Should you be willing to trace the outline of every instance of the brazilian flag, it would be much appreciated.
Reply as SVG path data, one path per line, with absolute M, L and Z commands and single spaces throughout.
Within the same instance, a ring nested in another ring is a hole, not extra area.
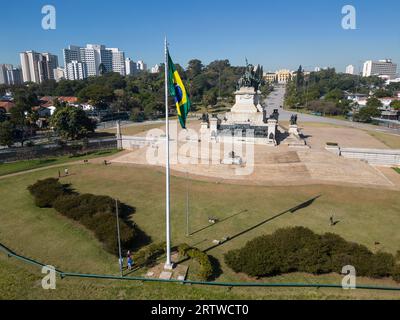
M 191 103 L 189 97 L 181 79 L 170 56 L 168 51 L 168 68 L 169 72 L 168 73 L 169 95 L 174 97 L 178 115 L 179 121 L 183 129 L 186 129 L 186 119 L 188 114 L 190 110 Z

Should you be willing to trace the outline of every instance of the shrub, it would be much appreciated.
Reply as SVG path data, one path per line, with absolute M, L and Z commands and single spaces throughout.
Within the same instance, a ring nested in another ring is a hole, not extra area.
M 136 264 L 140 266 L 146 266 L 151 264 L 155 262 L 157 258 L 166 252 L 166 246 L 165 242 L 164 242 L 156 244 L 152 244 L 144 248 L 143 248 L 134 254 L 133 255 L 133 259 L 135 263 Z
M 49 179 L 39 180 L 35 184 L 28 186 L 29 192 L 34 196 L 36 205 L 41 208 L 52 207 L 54 202 L 60 197 L 70 193 L 68 186 L 60 183 L 58 179 L 54 178 L 47 178 Z
M 397 264 L 393 267 L 392 272 L 392 276 L 395 281 L 400 282 L 400 265 L 398 264 Z
M 69 187 L 58 182 L 58 179 L 50 178 L 49 179 L 37 181 L 34 185 L 27 187 L 34 197 L 36 205 L 40 207 L 54 207 L 55 210 L 69 218 L 78 221 L 88 229 L 94 232 L 96 237 L 103 245 L 105 250 L 113 254 L 118 254 L 118 243 L 116 227 L 117 224 L 115 200 L 110 197 L 106 196 L 87 194 L 77 194 L 70 191 Z M 137 233 L 135 228 L 130 221 L 125 220 L 127 206 L 123 204 L 119 204 L 119 208 L 121 213 L 119 220 L 121 244 L 122 248 L 130 248 Z
M 241 249 L 227 252 L 224 257 L 226 263 L 234 272 L 243 272 L 251 276 L 261 277 L 293 272 L 305 272 L 315 274 L 321 274 L 333 272 L 340 273 L 344 265 L 353 265 L 356 269 L 357 275 L 377 278 L 390 276 L 391 274 L 396 275 L 395 259 L 393 255 L 381 252 L 374 254 L 366 247 L 352 242 L 348 242 L 339 236 L 331 233 L 327 233 L 323 235 L 318 235 L 308 229 L 300 227 L 280 229 L 273 234 L 261 236 L 250 241 Z
M 214 269 L 210 259 L 208 255 L 197 248 L 193 248 L 186 244 L 181 244 L 178 248 L 179 255 L 183 257 L 186 256 L 191 258 L 197 261 L 200 265 L 200 272 L 198 276 L 203 280 L 208 280 L 212 277 L 214 273 Z

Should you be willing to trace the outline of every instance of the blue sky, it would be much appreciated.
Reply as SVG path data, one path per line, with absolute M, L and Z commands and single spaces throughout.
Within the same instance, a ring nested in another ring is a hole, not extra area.
M 343 71 L 347 64 L 358 65 L 362 60 L 390 58 L 400 63 L 400 1 L 396 0 L 285 0 L 185 0 L 163 1 L 149 0 L 145 1 L 131 0 L 18 0 L 8 1 L 2 0 L 0 26 L 0 63 L 19 64 L 19 51 L 32 50 L 57 54 L 62 64 L 62 49 L 70 44 L 83 45 L 87 43 L 98 43 L 124 50 L 127 57 L 137 60 L 142 59 L 150 66 L 163 60 L 163 39 L 166 34 L 169 39 L 171 55 L 175 61 L 185 66 L 190 59 L 197 58 L 206 64 L 215 59 L 229 59 L 233 65 L 243 65 L 245 57 L 253 64 L 261 63 L 267 71 L 286 67 L 294 70 L 300 64 L 309 68 L 333 66 Z M 55 5 L 57 12 L 57 29 L 45 31 L 41 27 L 41 7 L 47 4 Z M 357 30 L 345 30 L 341 28 L 342 6 L 352 4 L 357 9 Z

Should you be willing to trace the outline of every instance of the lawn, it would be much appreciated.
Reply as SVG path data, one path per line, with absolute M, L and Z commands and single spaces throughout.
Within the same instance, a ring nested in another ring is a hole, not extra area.
M 88 154 L 77 156 L 63 156 L 51 158 L 41 159 L 27 160 L 0 164 L 0 177 L 5 175 L 33 169 L 41 168 L 53 165 L 57 165 L 65 163 L 77 161 L 85 159 L 91 159 L 101 157 L 105 157 L 110 156 L 119 152 L 116 148 L 112 150 L 97 151 L 86 153 Z
M 132 125 L 121 127 L 121 131 L 123 135 L 136 135 L 147 131 L 152 129 L 159 128 L 163 126 L 163 123 L 159 122 L 161 123 L 152 124 L 140 123 L 136 123 Z M 110 129 L 104 129 L 98 130 L 98 132 L 111 133 L 116 134 L 116 128 L 112 128 Z
M 348 240 L 362 243 L 374 251 L 381 250 L 393 253 L 400 249 L 400 235 L 397 227 L 400 223 L 400 192 L 374 189 L 330 186 L 276 187 L 247 186 L 223 184 L 190 180 L 190 205 L 191 237 L 185 237 L 185 202 L 186 180 L 173 176 L 171 182 L 172 237 L 174 246 L 184 242 L 204 250 L 219 260 L 223 272 L 217 281 L 256 281 L 234 273 L 224 265 L 223 254 L 231 249 L 241 247 L 249 240 L 261 234 L 270 233 L 281 227 L 302 225 L 319 232 L 333 232 L 341 235 Z M 103 251 L 99 242 L 83 227 L 55 213 L 54 209 L 40 209 L 35 207 L 25 187 L 39 179 L 57 175 L 57 169 L 52 168 L 0 180 L 0 186 L 3 196 L 0 202 L 0 242 L 20 253 L 55 266 L 65 271 L 118 274 L 116 258 Z M 67 279 L 62 281 L 58 290 L 48 294 L 37 288 L 28 293 L 25 286 L 35 287 L 41 276 L 40 270 L 35 270 L 0 254 L 0 297 L 59 298 L 167 298 L 178 299 L 185 298 L 198 299 L 247 298 L 251 299 L 272 298 L 400 298 L 400 293 L 356 290 L 351 292 L 334 289 L 266 289 L 236 288 L 229 291 L 223 288 L 156 284 L 126 283 L 110 281 Z M 111 195 L 136 208 L 133 220 L 155 241 L 164 241 L 164 175 L 161 170 L 142 167 L 88 164 L 89 165 L 69 165 L 70 176 L 61 180 L 66 183 L 70 183 L 80 192 Z M 289 274 L 265 280 L 271 282 L 317 282 L 340 283 L 341 279 L 338 275 L 313 276 L 302 274 Z M 308 206 L 293 213 L 279 214 L 321 194 L 321 196 Z M 391 280 L 357 279 L 359 284 L 365 283 L 377 285 L 397 285 Z M 229 236 L 233 239 L 220 246 L 213 248 L 212 240 Z M 211 226 L 207 223 L 209 216 L 217 217 L 222 221 Z M 329 218 L 332 214 L 339 223 L 334 227 L 330 227 Z M 25 284 L 16 280 L 18 274 L 27 278 Z M 9 275 L 6 270 L 12 270 L 16 275 Z
M 375 138 L 383 143 L 390 148 L 395 149 L 400 149 L 400 137 L 399 135 L 389 134 L 377 131 L 367 131 L 368 133 L 369 134 Z

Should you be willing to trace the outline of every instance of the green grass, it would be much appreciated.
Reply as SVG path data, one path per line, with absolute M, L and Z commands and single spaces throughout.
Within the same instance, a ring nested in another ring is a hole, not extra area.
M 393 168 L 396 172 L 400 174 L 400 168 Z
M 395 149 L 400 149 L 400 137 L 399 135 L 389 134 L 377 131 L 367 131 L 368 134 L 380 141 L 390 148 Z
M 5 175 L 39 168 L 71 162 L 77 161 L 85 159 L 92 159 L 94 158 L 110 156 L 120 151 L 114 149 L 110 150 L 90 152 L 84 155 L 74 156 L 63 156 L 51 158 L 42 159 L 26 160 L 8 163 L 0 164 L 0 177 Z
M 217 281 L 257 281 L 235 273 L 225 266 L 222 255 L 229 250 L 241 247 L 249 240 L 260 235 L 273 232 L 278 228 L 300 225 L 306 226 L 320 233 L 334 232 L 349 240 L 364 244 L 374 251 L 380 250 L 394 253 L 400 249 L 400 235 L 397 228 L 400 223 L 400 192 L 388 190 L 330 186 L 267 187 L 218 184 L 210 182 L 190 181 L 190 216 L 192 236 L 187 238 L 185 234 L 185 201 L 186 179 L 171 177 L 171 197 L 172 237 L 174 246 L 184 242 L 204 250 L 212 246 L 212 240 L 243 234 L 226 243 L 207 252 L 219 260 L 223 272 Z M 59 215 L 52 209 L 38 209 L 25 187 L 39 179 L 57 175 L 56 168 L 0 179 L 2 194 L 0 202 L 0 241 L 17 252 L 55 266 L 64 271 L 78 272 L 119 274 L 116 258 L 105 252 L 92 234 L 81 226 Z M 357 290 L 347 291 L 332 289 L 292 289 L 288 288 L 272 289 L 236 288 L 230 291 L 223 288 L 157 284 L 126 283 L 115 281 L 66 279 L 60 282 L 58 289 L 52 292 L 45 292 L 37 286 L 41 277 L 40 270 L 25 266 L 14 259 L 7 259 L 0 253 L 0 297 L 53 298 L 98 298 L 183 299 L 233 299 L 237 298 L 258 299 L 291 299 L 400 298 L 400 293 Z M 164 175 L 162 170 L 130 166 L 107 166 L 88 164 L 89 165 L 69 165 L 70 176 L 61 180 L 70 184 L 78 191 L 109 195 L 137 208 L 132 219 L 155 241 L 164 241 Z M 318 276 L 295 273 L 264 279 L 269 282 L 341 283 L 341 276 L 333 274 Z M 278 214 L 320 194 L 320 198 L 306 208 L 271 219 Z M 396 286 L 392 280 L 358 279 L 358 284 L 366 284 Z M 208 228 L 208 216 L 214 216 L 223 221 Z M 340 222 L 334 227 L 330 227 L 329 218 L 333 214 Z M 272 219 L 255 229 L 249 230 L 262 221 Z M 143 275 L 144 269 L 135 274 Z M 19 281 L 19 276 L 27 281 Z

